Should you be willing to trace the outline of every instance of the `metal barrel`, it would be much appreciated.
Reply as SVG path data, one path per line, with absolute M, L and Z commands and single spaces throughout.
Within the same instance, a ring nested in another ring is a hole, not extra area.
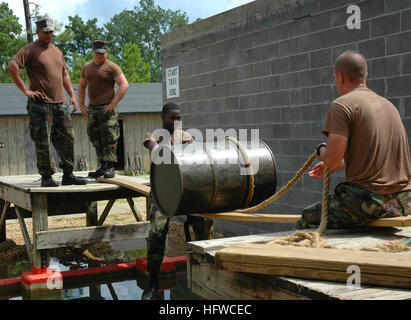
M 254 175 L 254 191 L 251 200 L 247 205 L 250 188 L 250 178 L 246 171 L 244 158 L 235 143 L 231 141 L 222 141 L 220 142 L 196 143 L 170 146 L 163 145 L 156 149 L 152 156 L 150 179 L 153 199 L 158 208 L 164 215 L 171 216 L 183 215 L 193 213 L 212 213 L 230 211 L 256 205 L 275 194 L 277 185 L 277 169 L 274 157 L 270 149 L 264 142 L 260 141 L 242 143 L 253 169 Z

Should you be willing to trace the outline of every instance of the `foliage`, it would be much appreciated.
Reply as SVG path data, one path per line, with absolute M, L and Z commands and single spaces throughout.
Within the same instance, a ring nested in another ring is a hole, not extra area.
M 65 57 L 73 84 L 79 81 L 82 67 L 86 62 L 92 60 L 92 44 L 94 40 L 101 39 L 108 42 L 110 54 L 108 58 L 121 67 L 129 82 L 161 82 L 162 77 L 161 66 L 161 35 L 188 24 L 188 17 L 186 13 L 179 11 L 166 10 L 155 4 L 154 0 L 140 0 L 139 5 L 132 10 L 125 10 L 112 16 L 109 22 L 100 27 L 96 18 L 85 21 L 77 15 L 68 17 L 68 22 L 65 26 L 54 20 L 55 31 L 54 44 L 61 49 Z M 7 69 L 7 64 L 17 51 L 27 43 L 26 35 L 13 12 L 6 3 L 0 2 L 0 82 L 11 82 Z M 49 14 L 40 12 L 40 6 L 31 2 L 32 7 L 32 25 L 35 33 L 35 21 L 44 18 L 50 18 Z

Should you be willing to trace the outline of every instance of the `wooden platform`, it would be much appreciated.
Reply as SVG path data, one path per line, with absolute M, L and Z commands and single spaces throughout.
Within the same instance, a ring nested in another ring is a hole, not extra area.
M 88 243 L 141 238 L 147 237 L 150 223 L 143 220 L 135 208 L 132 198 L 150 196 L 146 192 L 134 190 L 110 183 L 103 183 L 90 178 L 87 185 L 75 186 L 61 186 L 43 189 L 40 185 L 40 175 L 26 175 L 24 176 L 12 176 L 0 177 L 0 241 L 6 241 L 5 220 L 18 218 L 25 242 L 29 258 L 35 268 L 43 268 L 48 266 L 48 256 L 47 249 Z M 108 214 L 116 199 L 127 199 L 132 212 L 137 220 L 135 224 L 124 226 L 102 226 Z M 83 228 L 48 231 L 48 216 L 72 214 L 85 213 L 87 223 Z M 116 176 L 122 180 L 149 188 L 149 176 L 141 177 Z M 33 218 L 33 242 L 32 244 L 25 225 L 24 218 Z M 96 202 L 101 200 L 110 200 L 99 219 Z M 52 177 L 61 184 L 62 173 L 57 173 Z M 87 177 L 88 172 L 75 172 L 75 176 Z
M 286 236 L 296 231 L 288 231 L 286 232 L 265 234 L 192 242 L 188 243 L 188 280 L 194 293 L 205 299 L 231 299 L 235 300 L 248 299 L 344 299 L 352 300 L 373 299 L 396 300 L 411 299 L 411 290 L 407 289 L 367 285 L 362 284 L 360 289 L 349 287 L 344 283 L 321 280 L 310 280 L 291 277 L 256 274 L 230 271 L 217 269 L 215 263 L 215 255 L 219 250 L 239 244 L 265 244 L 270 241 Z M 366 227 L 361 229 L 351 230 L 329 230 L 326 236 L 328 243 L 339 248 L 359 249 L 365 247 L 374 247 L 378 244 L 386 241 L 404 239 L 411 237 L 411 228 L 382 228 Z M 411 251 L 398 254 L 411 259 Z M 347 273 L 347 279 L 351 275 Z

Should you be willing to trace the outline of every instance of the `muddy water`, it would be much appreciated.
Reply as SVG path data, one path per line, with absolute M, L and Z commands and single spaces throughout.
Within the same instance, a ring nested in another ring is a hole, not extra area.
M 146 276 L 138 273 L 136 279 L 111 279 L 96 285 L 96 278 L 91 281 L 78 287 L 63 290 L 62 295 L 54 296 L 42 296 L 31 297 L 21 296 L 9 297 L 10 300 L 43 299 L 84 300 L 140 300 L 147 280 Z M 186 272 L 179 272 L 168 276 L 160 278 L 160 290 L 157 296 L 157 300 L 196 300 L 199 298 L 190 291 L 187 287 L 187 276 Z M 146 256 L 146 241 L 144 239 L 140 241 L 117 241 L 109 244 L 116 252 L 116 258 L 132 257 L 132 259 L 140 258 Z M 20 277 L 23 272 L 31 270 L 31 265 L 27 262 L 20 262 L 15 264 L 1 265 L 0 261 L 0 278 L 7 278 Z M 63 263 L 51 254 L 50 257 L 50 266 L 54 269 L 61 271 L 68 271 L 75 264 L 77 268 L 93 267 L 86 262 L 65 260 Z M 185 255 L 185 246 L 171 238 L 168 242 L 168 246 L 166 254 L 169 257 L 181 255 Z M 5 298 L 0 295 L 0 299 Z

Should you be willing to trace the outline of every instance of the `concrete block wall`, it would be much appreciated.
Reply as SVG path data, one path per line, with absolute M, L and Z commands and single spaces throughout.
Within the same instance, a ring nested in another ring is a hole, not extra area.
M 390 100 L 399 110 L 408 134 L 411 139 L 411 0 L 368 0 L 364 1 L 346 0 L 257 0 L 251 3 L 180 29 L 165 35 L 162 40 L 163 73 L 169 67 L 180 66 L 180 98 L 166 100 L 165 79 L 163 83 L 164 100 L 178 103 L 182 108 L 184 129 L 197 128 L 203 132 L 207 129 L 260 129 L 260 139 L 266 142 L 274 153 L 279 171 L 278 190 L 292 177 L 313 152 L 316 145 L 326 139 L 321 130 L 332 100 L 338 97 L 333 78 L 333 63 L 339 54 L 352 48 L 364 54 L 369 63 L 369 87 Z M 311 179 L 305 175 L 288 193 L 271 205 L 261 211 L 267 213 L 300 213 L 301 209 L 321 199 L 322 182 Z M 292 229 L 292 225 L 256 223 L 217 222 L 217 230 L 227 234 L 248 234 Z M 349 30 L 346 25 L 348 17 L 347 8 L 353 4 L 358 5 L 361 10 L 361 30 Z M 344 172 L 332 176 L 331 190 L 344 179 Z

